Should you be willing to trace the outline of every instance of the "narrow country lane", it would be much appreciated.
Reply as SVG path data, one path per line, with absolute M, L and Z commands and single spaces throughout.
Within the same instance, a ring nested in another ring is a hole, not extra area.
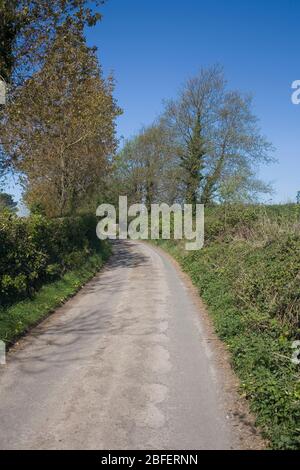
M 214 350 L 214 343 L 207 336 L 201 315 L 201 309 L 190 293 L 190 288 L 167 255 L 147 244 L 128 241 L 114 243 L 114 254 L 103 271 L 89 283 L 72 299 L 59 309 L 9 352 L 7 366 L 0 367 L 0 449 L 239 449 L 249 445 L 252 440 L 250 427 L 234 415 L 234 404 L 228 402 L 230 383 L 227 383 Z

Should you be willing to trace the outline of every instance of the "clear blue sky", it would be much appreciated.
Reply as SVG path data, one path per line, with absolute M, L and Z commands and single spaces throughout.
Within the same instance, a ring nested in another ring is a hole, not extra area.
M 277 149 L 276 153 L 279 163 L 263 169 L 260 174 L 266 181 L 273 181 L 276 193 L 272 200 L 277 203 L 295 199 L 296 192 L 300 189 L 300 107 L 291 103 L 291 85 L 294 80 L 300 80 L 300 0 L 107 0 L 106 6 L 102 7 L 103 21 L 88 31 L 88 42 L 97 46 L 105 74 L 113 71 L 117 83 L 115 95 L 125 114 L 118 120 L 118 135 L 126 138 L 138 131 L 143 124 L 149 124 L 162 109 L 162 99 L 175 96 L 178 89 L 185 79 L 197 73 L 200 67 L 219 63 L 224 66 L 229 86 L 247 92 L 252 92 L 254 96 L 254 110 L 260 119 L 263 132 Z
M 102 9 L 104 16 L 100 24 L 88 32 L 88 41 L 98 46 L 100 59 L 106 74 L 113 70 L 117 85 L 115 94 L 124 113 L 118 122 L 118 135 L 128 137 L 137 132 L 142 125 L 150 123 L 162 109 L 162 99 L 174 97 L 183 80 L 197 73 L 200 67 L 219 63 L 223 65 L 230 87 L 253 93 L 255 112 L 260 119 L 263 132 L 275 146 L 279 163 L 261 170 L 261 176 L 268 181 L 273 181 L 276 192 L 273 201 L 295 200 L 296 191 L 300 189 L 300 107 L 291 103 L 291 85 L 294 80 L 300 80 L 300 0 L 109 0 Z

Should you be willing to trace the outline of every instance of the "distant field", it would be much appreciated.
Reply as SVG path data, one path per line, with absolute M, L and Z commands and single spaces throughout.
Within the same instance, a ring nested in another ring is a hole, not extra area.
M 218 334 L 228 346 L 231 353 L 233 366 L 240 378 L 242 393 L 250 400 L 251 408 L 256 414 L 258 423 L 274 449 L 300 449 L 300 366 L 292 363 L 292 342 L 300 337 L 300 205 L 291 205 L 277 206 L 220 206 L 206 209 L 205 221 L 205 246 L 201 251 L 188 252 L 184 251 L 184 243 L 176 241 L 158 241 L 157 243 L 171 253 L 181 264 L 184 270 L 189 274 L 210 311 Z

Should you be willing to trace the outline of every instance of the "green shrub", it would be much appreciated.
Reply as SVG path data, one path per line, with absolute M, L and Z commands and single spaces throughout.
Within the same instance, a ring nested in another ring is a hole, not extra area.
M 96 218 L 89 215 L 78 217 L 59 219 L 47 219 L 40 215 L 34 215 L 28 218 L 19 218 L 13 215 L 0 214 L 0 305 L 6 306 L 30 296 L 46 282 L 62 277 L 67 270 L 75 268 L 84 263 L 88 256 L 101 249 L 101 243 L 96 236 Z
M 9 306 L 0 310 L 0 340 L 5 341 L 7 346 L 11 345 L 22 335 L 27 332 L 49 314 L 69 298 L 77 292 L 79 288 L 85 284 L 103 265 L 110 254 L 110 245 L 104 242 L 101 246 L 101 251 L 95 253 L 88 257 L 83 264 L 73 270 L 69 270 L 62 276 L 57 279 L 45 284 L 37 291 L 32 299 L 26 299 Z M 54 272 L 57 269 L 53 265 Z

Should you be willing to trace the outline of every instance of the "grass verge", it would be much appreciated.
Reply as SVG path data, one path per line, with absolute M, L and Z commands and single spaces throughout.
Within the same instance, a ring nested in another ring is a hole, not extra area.
M 110 253 L 110 249 L 109 245 L 103 245 L 101 252 L 98 252 L 89 257 L 86 262 L 79 268 L 68 271 L 62 278 L 43 286 L 36 293 L 32 299 L 27 299 L 17 303 L 5 309 L 0 309 L 0 340 L 3 340 L 8 347 L 13 344 L 19 337 L 23 335 L 36 325 L 59 306 L 72 296 L 88 281 L 96 274 L 103 265 Z
M 280 251 L 275 241 L 259 248 L 243 241 L 212 239 L 202 250 L 194 252 L 185 252 L 182 242 L 160 240 L 155 243 L 164 249 L 178 261 L 185 272 L 189 275 L 207 306 L 213 320 L 216 332 L 227 346 L 231 354 L 233 368 L 240 379 L 242 395 L 249 400 L 251 410 L 257 418 L 257 424 L 263 431 L 263 435 L 270 443 L 270 448 L 286 450 L 300 448 L 300 392 L 299 367 L 291 362 L 292 352 L 291 345 L 298 335 L 295 321 L 290 325 L 290 318 L 281 318 L 285 308 L 290 311 L 294 301 L 299 301 L 299 292 L 296 285 L 290 285 L 292 291 L 287 303 L 288 275 L 295 263 L 295 272 L 299 269 L 294 245 L 290 251 L 287 243 L 280 242 Z

